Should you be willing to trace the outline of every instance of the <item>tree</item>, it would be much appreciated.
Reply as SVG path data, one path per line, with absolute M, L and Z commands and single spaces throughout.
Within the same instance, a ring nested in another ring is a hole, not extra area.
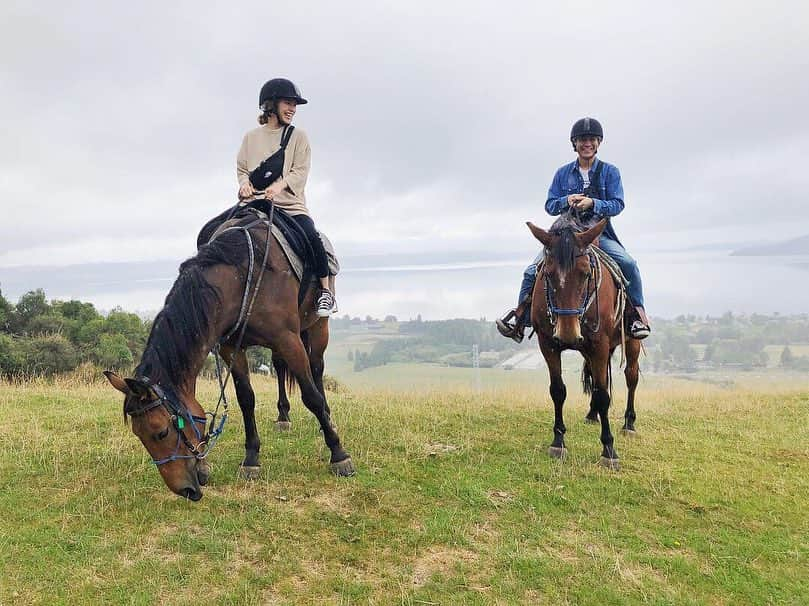
M 33 290 L 28 292 L 21 297 L 15 309 L 13 330 L 20 332 L 27 332 L 28 325 L 35 317 L 49 314 L 50 308 L 46 300 L 44 291 L 41 289 Z
M 0 292 L 0 332 L 9 332 L 9 325 L 13 311 L 13 307 L 11 303 L 3 297 L 1 289 Z
M 783 368 L 791 368 L 794 363 L 794 356 L 791 350 L 787 344 L 782 351 L 780 357 L 780 366 Z
M 117 370 L 131 366 L 134 360 L 132 353 L 127 344 L 127 340 L 125 336 L 121 334 L 103 334 L 99 336 L 99 344 L 95 347 L 93 358 L 103 368 L 112 370 L 113 369 Z

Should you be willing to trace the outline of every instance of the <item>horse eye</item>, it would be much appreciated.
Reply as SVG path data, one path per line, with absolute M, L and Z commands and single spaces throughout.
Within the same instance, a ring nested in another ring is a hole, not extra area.
M 169 431 L 168 425 L 165 429 L 154 435 L 154 439 L 157 441 L 163 440 L 168 435 Z

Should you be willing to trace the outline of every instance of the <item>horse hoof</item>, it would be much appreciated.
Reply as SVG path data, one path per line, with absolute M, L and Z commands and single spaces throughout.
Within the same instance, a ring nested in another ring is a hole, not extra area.
M 349 477 L 355 475 L 356 471 L 353 465 L 353 463 L 350 456 L 342 461 L 330 464 L 331 470 L 336 476 L 341 477 Z
M 275 422 L 276 430 L 279 432 L 283 432 L 290 431 L 292 423 L 289 421 L 277 421 Z
M 616 458 L 614 459 L 609 458 L 601 456 L 599 461 L 599 465 L 607 469 L 614 471 L 619 471 L 621 467 L 620 464 L 620 460 Z
M 589 417 L 585 417 L 584 419 L 584 423 L 587 424 L 597 424 L 600 422 L 598 418 L 599 417 L 593 418 Z
M 627 437 L 628 437 L 632 438 L 637 437 L 638 434 L 636 430 L 627 428 L 622 428 L 621 430 L 621 434 Z
M 564 447 L 558 447 L 552 446 L 548 448 L 548 453 L 551 458 L 560 460 L 564 460 L 567 455 L 567 449 Z
M 260 475 L 261 466 L 249 466 L 239 465 L 239 476 L 244 479 L 250 481 L 257 480 Z

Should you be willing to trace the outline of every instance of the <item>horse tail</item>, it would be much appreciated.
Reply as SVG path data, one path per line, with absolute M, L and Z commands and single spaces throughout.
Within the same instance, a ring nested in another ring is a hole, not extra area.
M 593 378 L 589 363 L 585 361 L 582 368 L 582 376 L 581 378 L 583 390 L 586 395 L 591 395 L 593 391 Z
M 289 368 L 285 360 L 279 356 L 280 357 L 273 357 L 273 365 L 275 369 L 278 382 L 284 384 L 288 393 L 294 393 L 297 384 L 294 375 L 289 370 Z

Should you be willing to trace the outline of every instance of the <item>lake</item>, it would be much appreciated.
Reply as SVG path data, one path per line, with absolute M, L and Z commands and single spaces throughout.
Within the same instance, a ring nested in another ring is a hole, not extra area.
M 339 315 L 384 317 L 390 313 L 400 319 L 415 318 L 418 313 L 425 319 L 495 317 L 514 304 L 523 269 L 532 259 L 513 256 L 493 259 L 477 259 L 456 255 L 442 263 L 429 262 L 424 255 L 399 255 L 395 257 L 378 256 L 346 257 L 337 284 Z M 730 256 L 728 251 L 701 251 L 697 252 L 636 252 L 643 278 L 648 311 L 654 316 L 673 317 L 682 314 L 719 315 L 729 310 L 735 313 L 770 313 L 793 314 L 809 312 L 809 257 Z M 4 295 L 14 303 L 23 292 L 42 287 L 50 299 L 79 299 L 93 302 L 99 309 L 108 310 L 116 306 L 150 315 L 159 309 L 175 277 L 179 260 L 142 263 L 77 265 L 57 268 L 35 267 L 0 268 L 0 286 Z

